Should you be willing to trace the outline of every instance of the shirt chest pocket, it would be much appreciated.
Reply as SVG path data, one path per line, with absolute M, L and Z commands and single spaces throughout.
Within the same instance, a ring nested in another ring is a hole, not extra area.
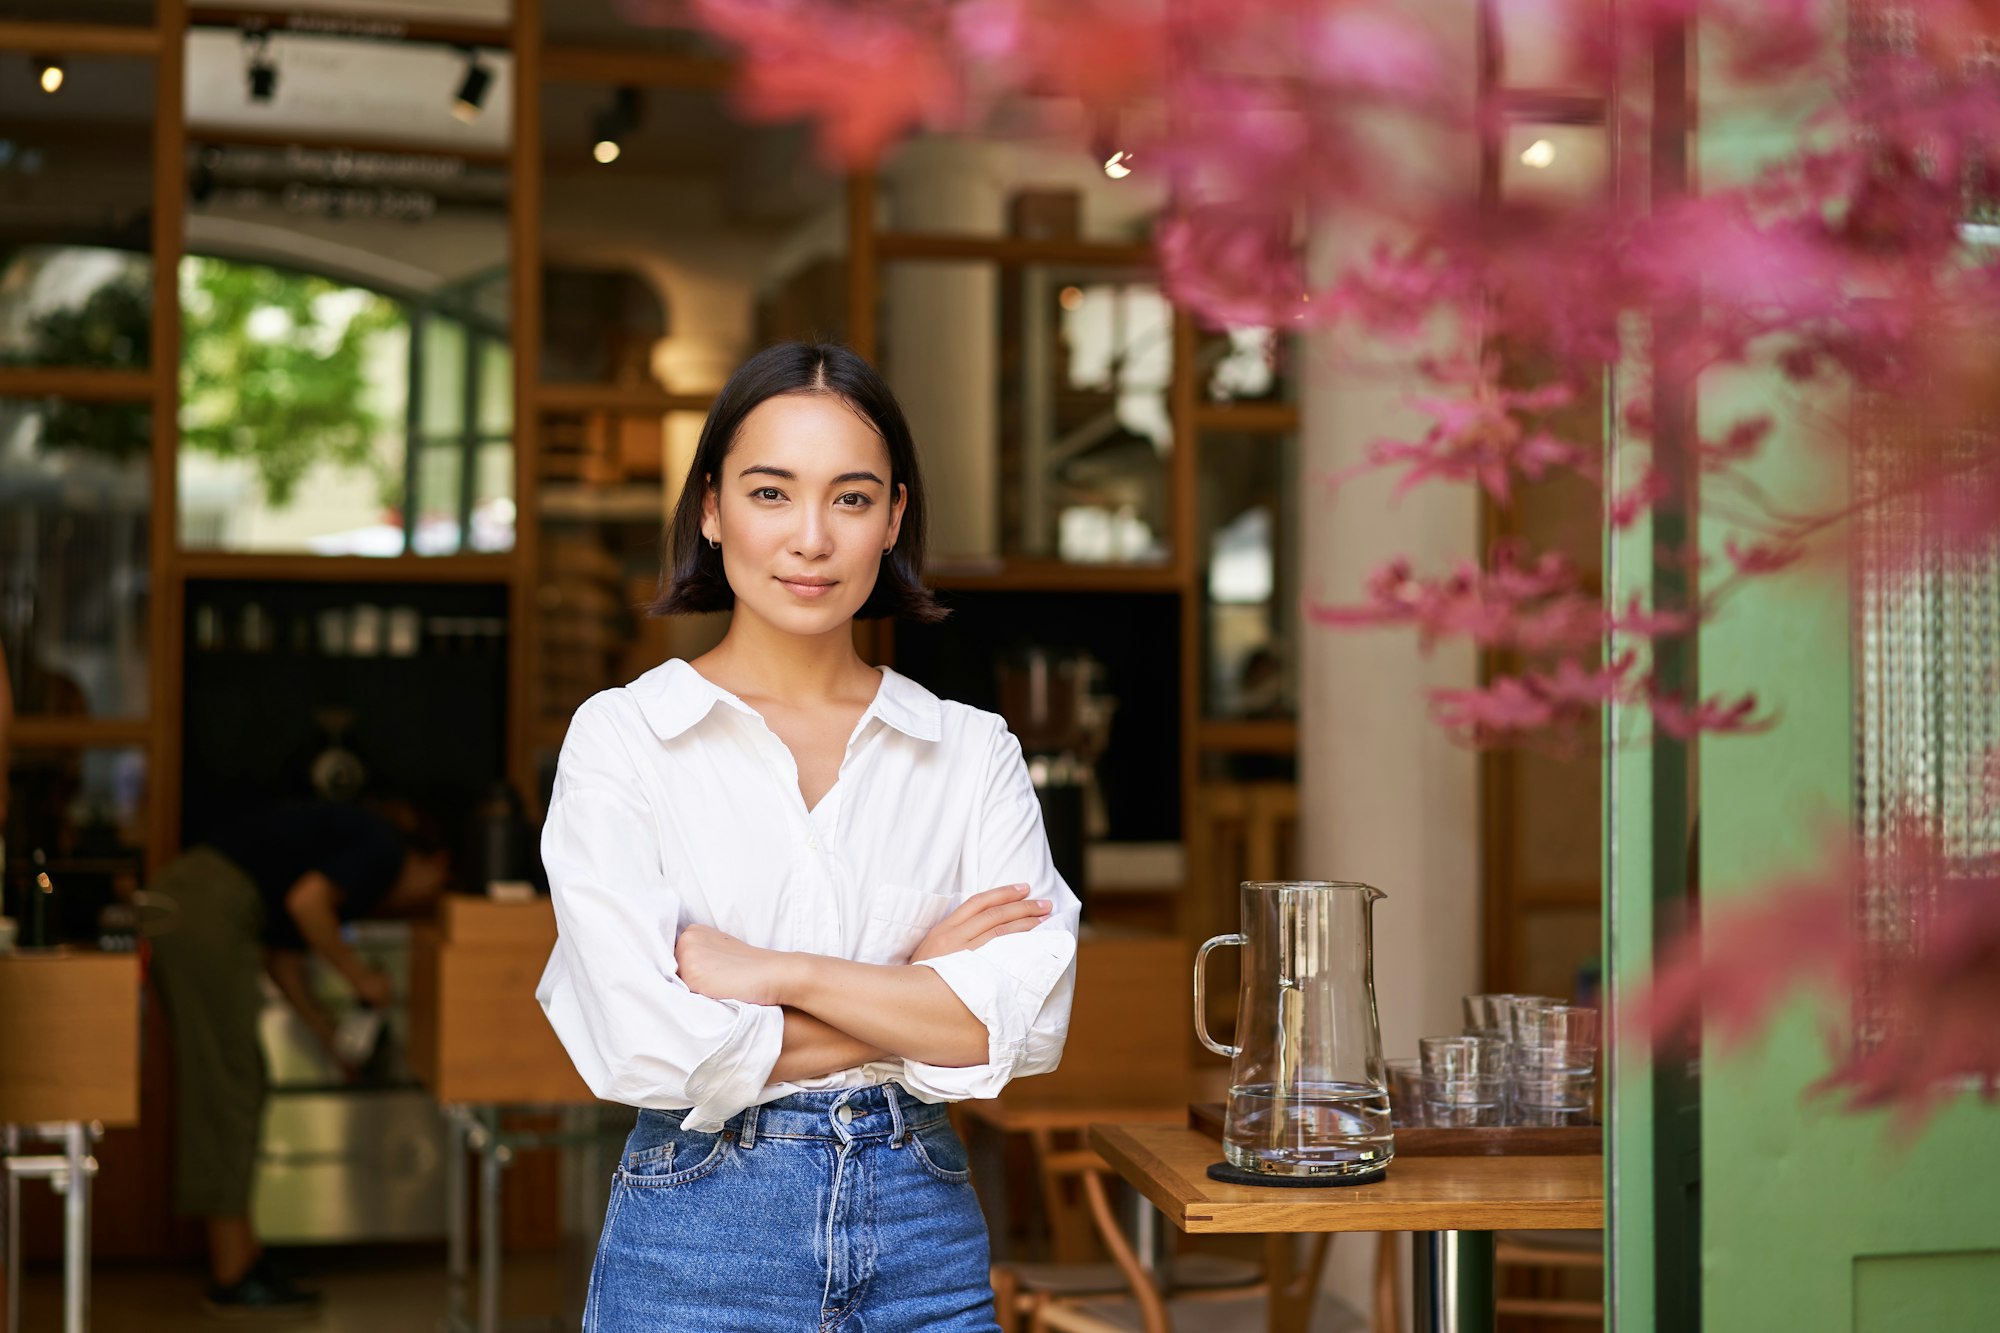
M 899 885 L 885 885 L 868 905 L 856 960 L 860 962 L 896 965 L 908 964 L 912 953 L 935 925 L 950 913 L 956 904 L 954 896 L 930 893 Z

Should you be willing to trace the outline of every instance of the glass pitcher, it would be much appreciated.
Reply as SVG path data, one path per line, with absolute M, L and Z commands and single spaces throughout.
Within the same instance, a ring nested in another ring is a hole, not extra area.
M 1196 1033 L 1206 1047 L 1232 1059 L 1231 1084 L 1225 1120 L 1224 1148 L 1227 1161 L 1242 1170 L 1273 1175 L 1327 1177 L 1374 1176 L 1394 1157 L 1390 1112 L 1372 976 L 1372 905 L 1385 894 L 1359 882 L 1243 882 L 1240 887 L 1241 933 L 1209 938 L 1196 955 L 1194 977 Z M 1206 1028 L 1204 963 L 1211 951 L 1226 944 L 1243 947 L 1235 1046 L 1217 1043 Z

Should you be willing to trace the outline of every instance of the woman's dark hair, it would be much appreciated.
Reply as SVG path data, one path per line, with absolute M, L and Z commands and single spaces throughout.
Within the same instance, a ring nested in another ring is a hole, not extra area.
M 734 373 L 713 403 L 664 539 L 665 564 L 661 594 L 647 609 L 655 617 L 732 609 L 736 598 L 727 581 L 720 552 L 710 547 L 701 532 L 704 500 L 745 418 L 770 398 L 793 394 L 823 394 L 839 399 L 867 420 L 886 445 L 890 463 L 890 496 L 900 483 L 906 498 L 897 540 L 882 558 L 876 584 L 856 618 L 900 617 L 921 623 L 938 623 L 949 613 L 920 582 L 925 550 L 925 503 L 914 443 L 901 409 L 883 379 L 866 360 L 847 347 L 833 343 L 782 342 L 761 350 Z

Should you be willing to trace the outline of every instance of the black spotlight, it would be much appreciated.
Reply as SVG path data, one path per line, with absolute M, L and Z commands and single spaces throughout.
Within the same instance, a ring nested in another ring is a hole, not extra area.
M 596 162 L 607 165 L 617 160 L 622 152 L 622 141 L 638 124 L 640 112 L 640 94 L 637 88 L 623 87 L 616 90 L 611 104 L 594 118 L 592 136 L 592 156 Z
M 452 113 L 461 122 L 469 124 L 479 116 L 492 82 L 492 70 L 480 62 L 477 52 L 468 48 L 463 51 L 467 62 L 466 69 L 454 99 Z
M 259 30 L 245 29 L 243 36 L 245 50 L 247 94 L 251 102 L 266 103 L 272 100 L 277 86 L 278 72 L 276 65 L 269 57 L 269 33 Z

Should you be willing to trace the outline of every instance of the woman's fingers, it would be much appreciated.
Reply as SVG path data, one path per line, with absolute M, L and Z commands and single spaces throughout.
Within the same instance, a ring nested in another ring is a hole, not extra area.
M 1022 933 L 1033 929 L 1039 922 L 1041 913 L 1032 918 L 1010 920 L 991 927 L 974 936 L 966 948 L 975 949 L 993 939 L 1016 933 Z
M 981 892 L 968 898 L 945 919 L 946 923 L 958 924 L 968 922 L 981 914 L 994 908 L 1021 901 L 1028 890 L 1027 884 L 1013 884 Z

